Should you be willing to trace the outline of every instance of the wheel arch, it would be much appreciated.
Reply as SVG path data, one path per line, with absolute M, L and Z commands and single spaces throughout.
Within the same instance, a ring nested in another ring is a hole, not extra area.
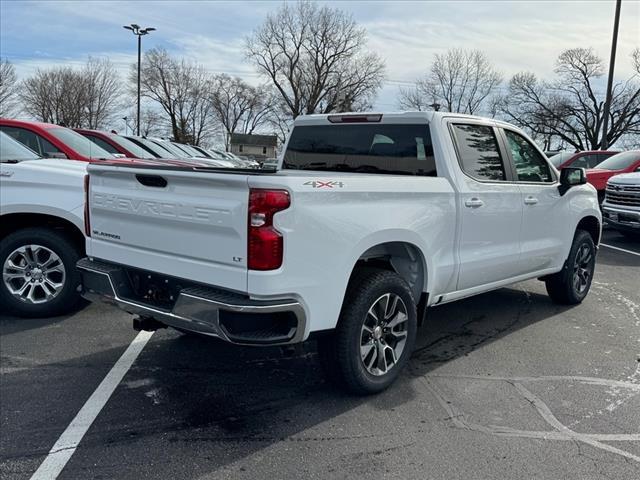
M 369 246 L 358 258 L 354 264 L 351 272 L 351 276 L 359 267 L 370 266 L 380 268 L 392 271 L 396 273 L 408 283 L 417 303 L 421 300 L 422 293 L 427 291 L 428 281 L 428 269 L 426 259 L 422 250 L 414 243 L 407 241 L 387 241 Z
M 3 214 L 0 218 L 0 240 L 4 239 L 8 235 L 16 231 L 27 228 L 48 228 L 52 230 L 63 231 L 68 235 L 80 252 L 84 254 L 85 250 L 85 236 L 81 229 L 70 219 L 55 215 L 46 213 L 21 212 Z
M 595 245 L 597 246 L 599 243 L 601 235 L 601 225 L 600 221 L 597 217 L 592 215 L 589 215 L 582 218 L 578 223 L 575 230 L 583 230 L 590 234 L 592 238 Z

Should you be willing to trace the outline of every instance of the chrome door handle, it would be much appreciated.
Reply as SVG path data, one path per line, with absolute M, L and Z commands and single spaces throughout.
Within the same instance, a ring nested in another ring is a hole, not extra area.
M 537 198 L 532 196 L 529 196 L 524 199 L 524 203 L 527 205 L 534 205 L 538 203 L 538 199 Z
M 465 201 L 465 206 L 468 207 L 472 208 L 476 208 L 480 207 L 484 205 L 484 202 L 480 199 L 476 197 L 471 198 Z

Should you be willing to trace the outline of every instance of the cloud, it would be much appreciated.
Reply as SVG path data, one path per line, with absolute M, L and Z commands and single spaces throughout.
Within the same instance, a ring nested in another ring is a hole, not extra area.
M 144 1 L 132 2 L 110 1 L 46 1 L 42 2 L 3 2 L 0 24 L 0 55 L 10 58 L 22 79 L 38 69 L 56 65 L 82 65 L 89 55 L 110 58 L 125 79 L 131 64 L 136 61 L 135 38 L 121 27 L 133 22 L 156 27 L 158 31 L 143 39 L 144 49 L 158 46 L 202 64 L 211 73 L 224 72 L 242 77 L 254 85 L 265 80 L 244 57 L 244 38 L 261 23 L 267 14 L 280 6 L 282 2 Z M 606 62 L 609 54 L 614 2 L 483 1 L 429 2 L 335 2 L 328 4 L 347 11 L 368 30 L 369 48 L 379 53 L 386 60 L 388 79 L 379 97 L 377 108 L 386 110 L 394 108 L 398 88 L 411 82 L 426 72 L 435 54 L 453 47 L 476 48 L 484 51 L 506 78 L 519 71 L 529 70 L 543 77 L 552 76 L 556 56 L 565 48 L 592 46 Z M 623 2 L 616 70 L 617 78 L 629 77 L 632 72 L 628 56 L 633 48 L 639 45 L 640 2 Z

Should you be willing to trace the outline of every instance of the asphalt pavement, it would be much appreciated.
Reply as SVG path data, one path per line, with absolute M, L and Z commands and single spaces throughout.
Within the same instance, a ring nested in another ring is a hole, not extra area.
M 396 384 L 380 395 L 363 398 L 346 395 L 324 380 L 312 342 L 294 354 L 285 354 L 279 349 L 242 348 L 169 330 L 154 333 L 71 455 L 58 479 L 341 479 L 345 478 L 436 479 L 640 479 L 640 244 L 605 230 L 591 293 L 579 307 L 561 307 L 550 302 L 542 282 L 530 281 L 465 300 L 431 309 L 409 366 Z M 0 479 L 29 479 L 135 337 L 130 316 L 105 305 L 91 305 L 70 317 L 30 320 L 0 316 Z

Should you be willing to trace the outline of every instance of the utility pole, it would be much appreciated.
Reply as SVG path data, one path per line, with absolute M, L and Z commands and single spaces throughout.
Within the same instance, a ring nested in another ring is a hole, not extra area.
M 132 24 L 129 26 L 124 26 L 125 29 L 132 31 L 133 34 L 137 36 L 138 59 L 137 68 L 137 106 L 136 127 L 137 135 L 140 136 L 140 131 L 141 99 L 141 37 L 148 34 L 156 29 L 152 27 L 148 27 L 143 29 L 137 24 Z
M 612 86 L 614 73 L 617 42 L 619 23 L 621 4 L 621 0 L 616 0 L 616 7 L 615 12 L 613 34 L 611 52 L 607 88 L 605 102 L 603 110 L 603 123 L 602 125 L 603 131 L 600 150 L 606 150 L 608 147 L 608 140 L 607 136 L 609 116 L 611 104 Z

